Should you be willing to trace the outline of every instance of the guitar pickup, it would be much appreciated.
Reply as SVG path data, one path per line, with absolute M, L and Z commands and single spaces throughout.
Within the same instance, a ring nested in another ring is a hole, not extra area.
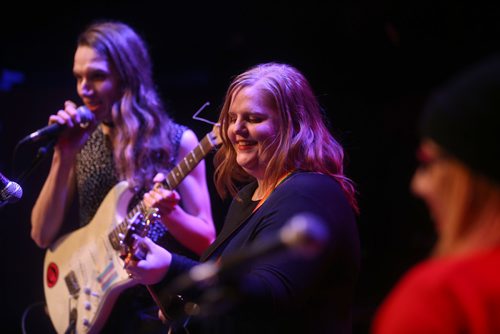
M 77 296 L 80 290 L 80 285 L 79 287 L 78 281 L 76 275 L 74 271 L 70 271 L 68 275 L 65 276 L 65 282 L 69 292 L 69 294 L 75 297 Z

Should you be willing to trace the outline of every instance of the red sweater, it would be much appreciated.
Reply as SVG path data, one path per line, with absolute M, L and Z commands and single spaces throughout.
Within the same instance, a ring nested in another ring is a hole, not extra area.
M 418 265 L 407 273 L 390 294 L 379 309 L 374 320 L 372 330 L 373 334 L 415 333 L 500 333 L 500 247 L 492 250 L 484 251 L 465 256 L 450 257 L 428 260 Z

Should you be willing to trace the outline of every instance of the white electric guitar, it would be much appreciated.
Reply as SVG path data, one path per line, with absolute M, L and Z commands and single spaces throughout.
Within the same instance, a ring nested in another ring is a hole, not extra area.
M 58 333 L 98 333 L 105 323 L 116 300 L 123 291 L 137 284 L 124 269 L 124 256 L 130 255 L 130 244 L 134 234 L 142 237 L 146 235 L 152 220 L 156 219 L 155 210 L 147 209 L 142 201 L 127 214 L 128 203 L 135 194 L 129 189 L 127 181 L 122 181 L 113 187 L 106 196 L 89 224 L 60 238 L 47 250 L 44 261 L 44 292 L 50 318 Z M 164 188 L 172 190 L 185 178 L 204 157 L 221 144 L 217 124 L 181 162 L 170 171 L 163 183 Z

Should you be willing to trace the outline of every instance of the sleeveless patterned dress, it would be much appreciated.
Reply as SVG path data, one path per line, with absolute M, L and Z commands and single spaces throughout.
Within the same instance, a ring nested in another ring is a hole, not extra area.
M 76 171 L 77 183 L 77 189 L 79 197 L 80 226 L 84 226 L 88 224 L 95 214 L 106 195 L 119 181 L 115 166 L 111 142 L 110 138 L 103 133 L 99 126 L 92 134 L 77 157 Z M 167 231 L 163 224 L 159 223 L 155 223 L 151 228 L 148 235 L 152 240 L 170 250 L 176 252 L 189 256 L 194 255 L 179 244 Z M 175 165 L 175 158 L 178 154 L 181 138 L 183 133 L 188 128 L 178 124 L 174 124 L 175 128 L 173 135 L 172 142 L 174 145 L 173 154 L 168 166 L 166 166 L 166 170 L 172 169 Z M 128 206 L 129 211 L 139 203 L 142 199 L 143 194 L 150 189 L 142 189 L 133 197 Z

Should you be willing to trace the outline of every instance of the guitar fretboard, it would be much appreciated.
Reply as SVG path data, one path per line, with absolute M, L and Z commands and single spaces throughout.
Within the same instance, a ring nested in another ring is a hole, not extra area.
M 162 184 L 163 187 L 169 190 L 175 189 L 180 183 L 198 164 L 212 149 L 218 145 L 214 132 L 212 131 L 205 136 L 196 147 L 183 158 L 168 174 Z M 115 227 L 108 237 L 114 249 L 119 250 L 121 246 L 121 235 L 125 235 L 128 231 L 130 225 L 138 214 L 147 214 L 148 209 L 143 201 L 140 201 L 127 215 L 125 219 Z
M 196 166 L 216 145 L 215 135 L 211 132 L 204 137 L 196 147 L 177 164 L 169 173 L 164 180 L 163 185 L 165 188 L 170 190 L 175 189 L 178 185 Z

